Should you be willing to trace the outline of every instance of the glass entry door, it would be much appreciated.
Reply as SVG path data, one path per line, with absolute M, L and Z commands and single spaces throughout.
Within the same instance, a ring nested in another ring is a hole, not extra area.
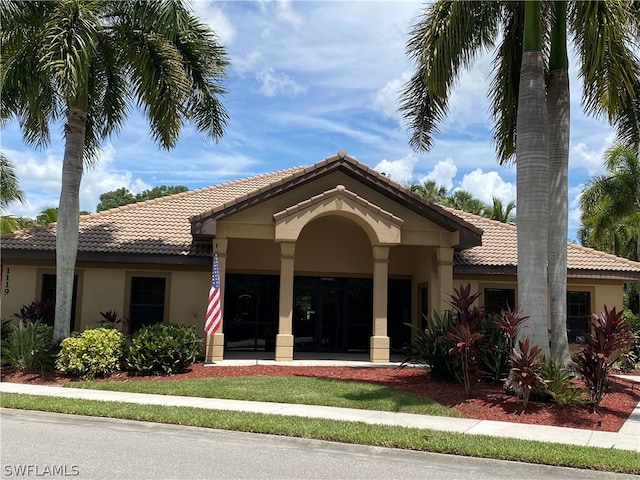
M 338 352 L 366 350 L 372 330 L 372 281 L 367 279 L 325 278 L 311 277 L 296 277 L 295 285 L 293 334 L 295 339 L 295 351 L 323 351 Z

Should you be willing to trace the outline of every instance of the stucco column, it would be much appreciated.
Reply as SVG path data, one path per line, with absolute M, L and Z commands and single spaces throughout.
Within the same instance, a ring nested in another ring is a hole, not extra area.
M 294 271 L 294 264 L 295 242 L 280 242 L 281 252 L 280 287 L 279 314 L 279 329 L 276 339 L 276 344 L 275 361 L 293 361 L 293 354 L 294 338 L 292 334 Z
M 454 252 L 453 248 L 440 247 L 436 249 L 437 275 L 437 289 L 439 301 L 435 304 L 439 306 L 439 312 L 442 312 L 451 308 L 449 304 L 450 296 L 453 292 L 453 256 Z
M 224 352 L 224 335 L 223 331 L 224 325 L 224 303 L 226 263 L 228 239 L 217 238 L 212 240 L 213 251 L 218 250 L 218 260 L 220 280 L 220 299 L 221 313 L 223 321 L 218 329 L 212 337 L 207 335 L 206 340 L 205 362 L 209 362 L 222 361 Z
M 373 335 L 370 340 L 370 362 L 381 363 L 388 362 L 390 357 L 389 349 L 390 345 L 389 337 L 387 335 L 387 313 L 388 291 L 388 266 L 389 246 L 373 246 Z

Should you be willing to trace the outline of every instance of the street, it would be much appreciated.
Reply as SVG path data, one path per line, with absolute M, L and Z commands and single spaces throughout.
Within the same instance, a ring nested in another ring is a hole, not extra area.
M 141 422 L 5 409 L 0 409 L 2 478 L 149 479 L 377 479 L 534 479 L 539 480 L 636 478 L 623 475 L 474 458 L 256 434 Z

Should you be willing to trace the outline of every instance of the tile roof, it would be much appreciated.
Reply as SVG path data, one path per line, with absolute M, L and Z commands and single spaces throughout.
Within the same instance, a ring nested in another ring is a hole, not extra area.
M 295 167 L 278 171 L 229 182 L 214 186 L 180 193 L 143 202 L 136 203 L 80 217 L 78 252 L 126 254 L 146 254 L 206 256 L 210 255 L 210 246 L 194 244 L 191 235 L 189 218 L 213 207 L 233 201 L 238 197 L 254 191 L 299 171 L 302 167 Z M 18 231 L 2 235 L 2 249 L 20 250 L 55 251 L 55 224 Z
M 79 254 L 148 255 L 195 257 L 206 257 L 211 255 L 211 244 L 194 242 L 191 232 L 191 222 L 215 215 L 222 215 L 265 192 L 277 191 L 280 186 L 304 179 L 306 175 L 329 168 L 338 161 L 349 164 L 358 171 L 392 187 L 412 202 L 437 215 L 451 226 L 456 224 L 475 235 L 482 234 L 482 244 L 455 253 L 455 267 L 471 271 L 475 268 L 495 269 L 514 269 L 517 264 L 517 231 L 516 227 L 457 210 L 432 204 L 381 174 L 341 152 L 310 166 L 299 166 L 134 204 L 80 217 Z M 616 276 L 620 278 L 640 278 L 640 263 L 569 243 L 568 248 L 568 268 L 585 276 Z M 55 252 L 55 224 L 5 234 L 1 236 L 3 255 L 9 252 Z M 358 196 L 358 201 L 368 202 Z
M 455 265 L 471 267 L 482 266 L 515 268 L 517 264 L 517 227 L 489 219 L 480 216 L 446 207 L 451 212 L 480 228 L 484 231 L 482 245 L 455 253 Z M 572 243 L 568 242 L 567 260 L 569 273 L 580 274 L 587 276 L 620 276 L 628 278 L 640 278 L 640 262 L 636 262 Z

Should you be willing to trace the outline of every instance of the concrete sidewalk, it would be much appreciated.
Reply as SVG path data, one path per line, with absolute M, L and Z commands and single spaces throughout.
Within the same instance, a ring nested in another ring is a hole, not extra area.
M 332 407 L 232 400 L 146 394 L 67 388 L 56 386 L 32 385 L 0 382 L 0 392 L 4 392 L 117 402 L 124 402 L 153 405 L 182 406 L 211 409 L 239 411 L 363 422 L 372 424 L 393 425 L 483 435 L 598 447 L 640 451 L 640 402 L 618 433 L 558 427 L 433 416 Z

